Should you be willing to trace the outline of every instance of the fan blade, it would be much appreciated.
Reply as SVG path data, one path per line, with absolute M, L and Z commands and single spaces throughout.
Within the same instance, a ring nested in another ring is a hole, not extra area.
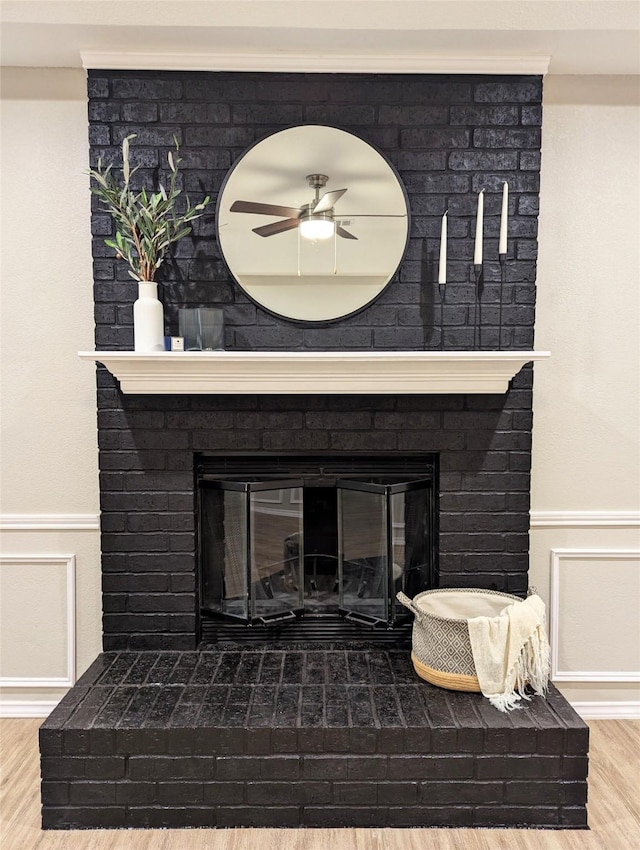
M 230 208 L 230 212 L 237 212 L 289 217 L 298 217 L 300 214 L 300 209 L 296 208 L 277 205 L 267 204 L 257 202 L 239 201 L 235 201 Z
M 347 239 L 357 240 L 357 237 L 342 227 L 336 224 L 336 231 L 337 235 Z
M 313 208 L 312 212 L 324 212 L 332 209 L 336 202 L 346 193 L 347 189 L 329 191 L 322 195 L 315 207 Z
M 263 237 L 267 237 L 298 227 L 299 223 L 298 218 L 290 218 L 252 229 L 253 232 Z

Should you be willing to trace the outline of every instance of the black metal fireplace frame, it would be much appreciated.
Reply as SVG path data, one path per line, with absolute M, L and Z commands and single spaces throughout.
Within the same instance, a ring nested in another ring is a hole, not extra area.
M 220 452 L 196 454 L 194 461 L 196 504 L 196 545 L 199 575 L 197 585 L 198 638 L 200 646 L 233 644 L 283 646 L 290 647 L 296 643 L 317 643 L 325 646 L 382 646 L 407 644 L 410 639 L 410 622 L 391 628 L 362 623 L 353 618 L 346 619 L 344 614 L 296 617 L 295 621 L 244 624 L 231 622 L 215 617 L 203 607 L 202 532 L 200 525 L 200 482 L 225 480 L 243 482 L 250 480 L 275 482 L 296 479 L 308 484 L 320 482 L 327 486 L 343 477 L 364 481 L 403 478 L 412 482 L 431 477 L 433 484 L 433 500 L 430 530 L 432 541 L 428 587 L 439 586 L 439 523 L 439 455 L 433 452 L 332 452 L 277 452 Z

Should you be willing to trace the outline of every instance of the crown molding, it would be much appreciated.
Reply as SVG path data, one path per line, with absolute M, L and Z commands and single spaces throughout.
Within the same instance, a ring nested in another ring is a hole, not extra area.
M 548 72 L 551 55 L 441 55 L 387 55 L 353 54 L 324 55 L 304 53 L 297 54 L 267 53 L 208 53 L 204 54 L 185 52 L 168 53 L 150 52 L 108 52 L 80 51 L 82 65 L 84 69 L 127 70 L 228 71 L 255 72 L 347 73 L 452 74 L 544 75 Z

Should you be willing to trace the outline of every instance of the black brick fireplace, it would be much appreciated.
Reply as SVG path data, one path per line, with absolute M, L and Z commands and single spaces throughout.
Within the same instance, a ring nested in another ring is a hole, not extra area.
M 422 459 L 434 474 L 429 583 L 452 587 L 484 587 L 525 595 L 527 587 L 533 368 L 525 366 L 504 395 L 124 395 L 108 370 L 99 367 L 97 396 L 101 503 L 104 651 L 41 728 L 44 827 L 153 826 L 586 826 L 587 728 L 552 686 L 548 702 L 535 697 L 525 710 L 503 716 L 476 694 L 447 693 L 416 679 L 407 656 L 407 626 L 394 639 L 376 646 L 369 623 L 312 645 L 283 625 L 248 646 L 210 628 L 197 569 L 202 530 L 198 524 L 198 487 L 203 463 L 250 457 L 264 463 L 302 457 L 348 463 L 364 458 Z M 259 309 L 235 286 L 216 245 L 213 216 L 202 217 L 165 267 L 162 294 L 169 333 L 177 333 L 177 308 L 184 306 L 224 307 L 228 350 L 471 350 L 474 340 L 473 228 L 477 191 L 485 187 L 486 253 L 480 322 L 486 349 L 533 349 L 542 82 L 539 77 L 143 72 L 89 72 L 90 161 L 116 159 L 124 136 L 136 133 L 131 155 L 142 179 L 156 180 L 175 137 L 181 145 L 185 188 L 195 195 L 216 194 L 231 164 L 254 141 L 293 124 L 316 123 L 346 128 L 379 148 L 397 168 L 410 198 L 411 228 L 407 254 L 389 288 L 366 310 L 326 327 L 286 321 Z M 112 224 L 94 203 L 92 217 L 97 350 L 132 349 L 132 308 L 136 287 L 103 241 Z M 510 187 L 510 238 L 504 287 L 497 258 L 500 193 L 505 179 Z M 441 215 L 449 209 L 450 265 L 443 304 L 434 267 Z
M 213 216 L 202 218 L 165 269 L 163 295 L 169 330 L 177 333 L 177 308 L 188 304 L 224 307 L 227 348 L 261 350 L 471 349 L 473 342 L 474 289 L 471 264 L 476 192 L 486 186 L 486 264 L 481 318 L 484 345 L 497 348 L 500 283 L 497 244 L 501 182 L 509 180 L 511 199 L 507 280 L 502 293 L 502 348 L 532 349 L 533 339 L 542 80 L 532 77 L 151 73 L 89 72 L 91 162 L 115 160 L 124 135 L 138 134 L 130 150 L 143 178 L 154 181 L 175 136 L 181 144 L 185 187 L 193 193 L 216 193 L 231 163 L 255 140 L 298 121 L 340 124 L 381 149 L 397 168 L 407 190 L 412 218 L 408 249 L 395 280 L 374 304 L 354 316 L 325 327 L 288 322 L 257 308 L 232 281 L 217 249 Z M 324 454 L 433 452 L 440 456 L 438 562 L 441 585 L 475 585 L 524 594 L 527 587 L 532 372 L 525 366 L 505 396 L 122 396 L 112 376 L 101 367 L 98 374 L 98 426 L 100 455 L 105 649 L 194 649 L 198 638 L 196 583 L 195 484 L 194 457 L 199 453 L 315 453 Z M 96 349 L 132 348 L 131 308 L 136 286 L 102 241 L 112 224 L 95 204 L 92 218 L 96 308 Z M 440 305 L 434 270 L 440 215 L 449 208 L 450 264 L 444 305 Z
M 423 396 L 346 398 L 253 397 L 132 398 L 120 396 L 110 375 L 101 371 L 99 398 L 103 567 L 104 649 L 195 649 L 197 632 L 195 502 L 194 453 L 221 452 L 275 454 L 292 449 L 350 455 L 355 451 L 405 454 L 420 450 L 439 454 L 439 572 L 441 585 L 488 587 L 523 594 L 527 589 L 529 482 L 531 423 L 531 372 L 519 375 L 507 397 L 445 397 Z

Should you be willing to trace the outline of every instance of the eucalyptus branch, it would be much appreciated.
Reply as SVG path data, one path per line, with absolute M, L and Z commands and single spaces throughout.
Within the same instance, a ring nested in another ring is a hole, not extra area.
M 115 226 L 115 239 L 105 239 L 105 244 L 115 250 L 117 258 L 125 260 L 130 267 L 129 274 L 136 280 L 153 281 L 169 247 L 192 231 L 190 223 L 201 216 L 211 199 L 208 195 L 199 204 L 193 205 L 185 195 L 186 207 L 184 213 L 176 214 L 176 204 L 182 193 L 177 184 L 181 159 L 178 155 L 179 145 L 175 139 L 176 155 L 169 151 L 167 158 L 170 172 L 168 191 L 160 183 L 157 191 L 149 194 L 144 187 L 137 193 L 131 189 L 131 178 L 139 166 L 131 168 L 129 157 L 130 140 L 136 138 L 134 134 L 126 137 L 122 144 L 122 184 L 116 180 L 111 163 L 104 169 L 100 159 L 96 169 L 89 169 L 89 175 L 95 182 L 91 189 L 111 215 Z

